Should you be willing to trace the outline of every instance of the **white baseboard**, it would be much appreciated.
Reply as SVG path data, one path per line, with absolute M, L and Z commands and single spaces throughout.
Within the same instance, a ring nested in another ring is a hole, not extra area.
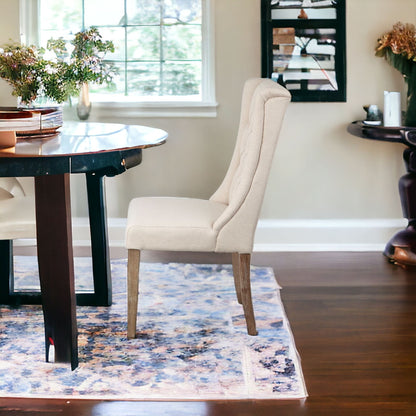
M 264 219 L 259 221 L 255 237 L 254 251 L 382 251 L 389 240 L 396 232 L 406 227 L 407 223 L 405 219 L 360 219 L 308 220 L 274 220 Z
M 258 224 L 255 237 L 254 252 L 265 252 L 276 251 L 280 252 L 291 251 L 382 251 L 389 240 L 396 232 L 406 227 L 407 223 L 405 219 L 368 219 L 310 220 L 281 220 L 261 219 Z M 124 237 L 126 218 L 108 218 L 108 230 L 110 246 L 114 248 L 124 247 Z M 90 245 L 89 224 L 87 218 L 73 218 L 73 238 L 75 247 L 86 247 Z M 15 244 L 20 246 L 35 245 L 35 240 L 18 240 Z

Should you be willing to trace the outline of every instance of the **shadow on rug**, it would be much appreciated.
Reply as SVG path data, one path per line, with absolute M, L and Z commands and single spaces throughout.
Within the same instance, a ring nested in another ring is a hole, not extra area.
M 80 365 L 75 371 L 71 371 L 69 365 L 44 362 L 43 314 L 40 306 L 22 306 L 18 308 L 0 307 L 0 397 L 55 397 L 145 400 L 272 399 L 304 398 L 306 394 L 301 368 L 291 332 L 280 298 L 279 290 L 271 269 L 252 267 L 252 283 L 254 307 L 259 334 L 255 337 L 247 335 L 242 307 L 236 302 L 231 265 L 161 264 L 141 263 L 138 327 L 137 339 L 128 340 L 126 336 L 126 260 L 113 260 L 112 265 L 113 287 L 113 305 L 109 307 L 77 307 L 79 353 Z M 38 279 L 36 261 L 34 257 L 15 257 L 16 286 L 32 287 Z M 76 258 L 75 265 L 77 288 L 84 288 L 83 279 L 91 275 L 90 258 Z

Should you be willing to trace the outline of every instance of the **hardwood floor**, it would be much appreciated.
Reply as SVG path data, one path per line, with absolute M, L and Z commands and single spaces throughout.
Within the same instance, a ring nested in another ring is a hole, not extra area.
M 399 416 L 416 415 L 416 270 L 405 269 L 388 263 L 380 253 L 255 253 L 252 264 L 272 266 L 278 281 L 283 288 L 281 294 L 300 355 L 309 396 L 306 400 L 276 401 L 148 402 L 104 402 L 81 400 L 36 400 L 0 399 L 0 415 L 8 415 L 147 416 L 269 416 L 273 415 L 336 416 Z M 216 256 L 197 254 L 184 254 L 172 258 L 170 254 L 146 255 L 145 261 L 227 262 L 229 256 Z

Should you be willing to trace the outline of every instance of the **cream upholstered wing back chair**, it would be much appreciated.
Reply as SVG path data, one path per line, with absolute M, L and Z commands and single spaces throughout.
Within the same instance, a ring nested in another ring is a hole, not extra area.
M 28 182 L 24 188 L 18 178 L 11 178 L 0 178 L 0 278 L 0 300 L 6 299 L 9 294 L 7 292 L 13 276 L 12 261 L 13 246 L 12 240 L 19 238 L 36 238 L 35 203 L 34 193 L 30 191 Z
M 271 80 L 255 78 L 247 81 L 243 92 L 239 130 L 235 148 L 229 168 L 222 183 L 216 192 L 207 200 L 188 198 L 166 197 L 142 197 L 133 199 L 129 206 L 126 233 L 126 245 L 128 252 L 128 338 L 136 337 L 140 250 L 188 251 L 232 253 L 233 273 L 238 302 L 242 303 L 248 332 L 251 336 L 257 334 L 251 296 L 250 279 L 250 262 L 254 236 L 277 140 L 287 106 L 290 100 L 290 92 Z
M 24 185 L 17 178 L 11 177 L 9 178 L 0 178 L 0 303 L 6 303 L 11 289 L 13 286 L 13 265 L 12 261 L 13 249 L 13 245 L 12 240 L 23 238 L 36 238 L 35 207 L 33 185 L 33 180 L 26 178 L 23 179 Z
M 8 178 L 0 178 L 0 240 L 11 240 L 21 238 L 32 238 L 36 237 L 35 209 L 34 194 L 22 185 L 21 181 L 13 177 Z

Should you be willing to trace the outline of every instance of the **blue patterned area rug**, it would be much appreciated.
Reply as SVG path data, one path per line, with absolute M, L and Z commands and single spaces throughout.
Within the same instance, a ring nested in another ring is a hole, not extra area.
M 72 372 L 69 365 L 44 362 L 43 316 L 40 306 L 23 306 L 16 308 L 0 307 L 0 397 L 19 397 L 92 398 L 118 400 L 153 400 L 276 399 L 303 398 L 307 396 L 298 356 L 288 322 L 280 299 L 279 289 L 271 269 L 252 267 L 253 300 L 259 334 L 255 337 L 247 336 L 242 308 L 236 301 L 231 265 L 162 264 L 141 263 L 138 332 L 137 339 L 127 340 L 126 333 L 126 260 L 114 260 L 112 264 L 113 288 L 113 305 L 109 307 L 77 307 L 79 354 L 80 366 Z M 15 257 L 16 286 L 27 287 L 35 286 L 38 279 L 36 261 L 34 257 Z M 85 289 L 87 277 L 91 276 L 90 258 L 77 258 L 74 263 L 78 290 Z

